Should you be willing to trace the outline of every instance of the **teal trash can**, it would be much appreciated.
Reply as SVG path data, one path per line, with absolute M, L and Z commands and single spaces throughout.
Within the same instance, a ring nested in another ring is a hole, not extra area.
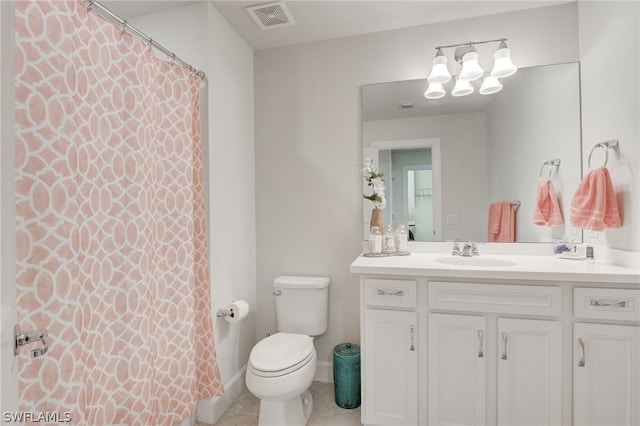
M 333 370 L 335 397 L 336 404 L 342 408 L 351 409 L 359 407 L 361 403 L 360 357 L 360 346 L 350 343 L 344 343 L 336 346 L 333 352 Z

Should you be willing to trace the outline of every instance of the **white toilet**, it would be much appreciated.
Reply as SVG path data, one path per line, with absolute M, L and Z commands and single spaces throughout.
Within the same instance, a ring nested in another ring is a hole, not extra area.
M 260 401 L 259 426 L 300 426 L 305 425 L 311 414 L 313 403 L 309 388 L 315 376 L 317 361 L 316 351 L 313 344 L 313 337 L 323 334 L 327 330 L 328 308 L 328 287 L 330 279 L 326 277 L 282 276 L 273 281 L 278 332 L 259 341 L 251 351 L 246 373 L 246 386 Z

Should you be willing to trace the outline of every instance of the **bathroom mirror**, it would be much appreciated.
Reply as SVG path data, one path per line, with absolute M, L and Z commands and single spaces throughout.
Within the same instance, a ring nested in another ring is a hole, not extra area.
M 581 158 L 580 69 L 578 63 L 567 63 L 518 69 L 518 73 L 502 80 L 503 90 L 491 95 L 479 95 L 480 80 L 474 81 L 475 93 L 462 97 L 451 97 L 452 81 L 445 84 L 447 96 L 436 100 L 426 99 L 423 94 L 427 86 L 426 79 L 373 84 L 362 87 L 363 157 L 369 156 L 385 175 L 388 205 L 385 211 L 385 223 L 407 224 L 415 241 L 444 241 L 458 239 L 480 241 L 488 241 L 488 215 L 490 203 L 508 201 L 518 205 L 515 215 L 515 242 L 549 242 L 568 236 L 579 242 L 582 238 L 581 231 L 568 226 L 570 201 L 582 177 Z M 532 221 L 540 179 L 550 178 L 557 194 L 565 225 L 557 227 L 537 226 Z M 368 230 L 372 204 L 364 199 L 363 217 L 364 239 L 368 238 Z M 547 161 L 559 159 L 560 165 L 544 165 Z

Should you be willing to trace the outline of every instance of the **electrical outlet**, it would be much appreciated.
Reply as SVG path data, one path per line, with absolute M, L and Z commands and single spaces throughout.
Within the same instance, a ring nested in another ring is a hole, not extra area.
M 446 214 L 446 223 L 449 224 L 457 224 L 458 222 L 457 218 L 457 214 Z

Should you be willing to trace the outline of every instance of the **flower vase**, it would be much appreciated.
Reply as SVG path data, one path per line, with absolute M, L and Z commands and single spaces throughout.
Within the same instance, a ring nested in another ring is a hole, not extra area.
M 377 226 L 379 229 L 380 233 L 383 233 L 385 228 L 384 229 L 384 224 L 383 209 L 374 208 L 372 211 L 371 215 L 370 224 L 370 231 L 373 226 Z

